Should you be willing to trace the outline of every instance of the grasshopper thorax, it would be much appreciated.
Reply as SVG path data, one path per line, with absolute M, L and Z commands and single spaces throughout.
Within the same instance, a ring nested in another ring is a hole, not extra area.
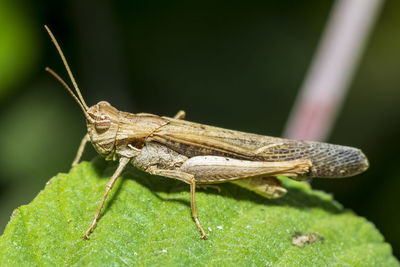
M 98 153 L 108 158 L 113 156 L 115 148 L 115 142 L 119 126 L 119 111 L 115 108 L 105 101 L 101 101 L 95 105 L 94 105 L 87 110 L 87 127 L 89 136 L 94 147 Z

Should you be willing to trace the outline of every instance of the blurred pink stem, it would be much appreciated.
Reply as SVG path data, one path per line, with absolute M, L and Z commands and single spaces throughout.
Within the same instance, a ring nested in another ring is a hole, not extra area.
M 382 4 L 384 0 L 337 0 L 334 6 L 321 41 L 292 111 L 287 124 L 284 136 L 291 139 L 312 140 L 317 140 L 322 141 L 328 138 L 345 96 L 368 36 L 373 26 Z

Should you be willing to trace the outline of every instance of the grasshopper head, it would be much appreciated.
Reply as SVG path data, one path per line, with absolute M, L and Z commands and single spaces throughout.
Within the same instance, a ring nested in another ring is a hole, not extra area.
M 57 41 L 49 28 L 46 25 L 45 28 L 49 34 L 57 49 L 66 69 L 71 80 L 76 93 L 76 95 L 73 91 L 63 79 L 50 68 L 45 69 L 52 75 L 65 87 L 81 108 L 86 119 L 87 123 L 88 132 L 93 145 L 99 154 L 104 155 L 107 159 L 111 159 L 115 156 L 114 151 L 115 141 L 119 125 L 118 118 L 118 110 L 105 101 L 101 101 L 95 105 L 89 108 L 86 104 L 83 98 L 65 57 Z
M 112 156 L 114 151 L 115 141 L 117 133 L 119 127 L 118 114 L 118 110 L 105 101 L 101 101 L 95 105 L 91 107 L 87 110 L 87 126 L 89 135 L 93 145 L 99 154 L 106 156 Z

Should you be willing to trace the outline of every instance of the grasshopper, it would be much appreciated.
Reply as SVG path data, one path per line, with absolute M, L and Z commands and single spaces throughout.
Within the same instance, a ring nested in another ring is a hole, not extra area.
M 179 180 L 190 185 L 191 209 L 193 219 L 203 239 L 207 237 L 197 215 L 195 198 L 196 185 L 231 182 L 248 189 L 268 198 L 282 197 L 287 192 L 276 176 L 286 176 L 296 180 L 305 180 L 312 177 L 335 178 L 349 177 L 365 171 L 369 165 L 367 158 L 359 149 L 350 147 L 318 142 L 293 140 L 264 136 L 220 128 L 191 122 L 184 120 L 185 112 L 180 110 L 173 118 L 144 113 L 134 114 L 120 111 L 104 100 L 90 107 L 86 105 L 65 57 L 57 41 L 49 28 L 44 26 L 56 47 L 75 90 L 75 94 L 65 81 L 49 68 L 45 69 L 64 86 L 81 108 L 85 117 L 88 131 L 82 140 L 72 166 L 79 162 L 86 144 L 90 141 L 98 153 L 108 160 L 119 161 L 118 166 L 108 183 L 89 229 L 82 236 L 87 239 L 96 226 L 104 203 L 115 182 L 129 163 L 151 174 Z

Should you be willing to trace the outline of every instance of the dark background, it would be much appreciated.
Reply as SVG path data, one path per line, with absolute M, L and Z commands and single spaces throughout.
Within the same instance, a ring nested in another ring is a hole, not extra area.
M 43 1 L 23 1 L 1 0 L 0 8 L 0 228 L 4 228 L 13 210 L 20 205 L 29 203 L 55 173 L 68 171 L 80 141 L 85 133 L 85 121 L 78 106 L 58 83 L 43 70 L 49 65 L 67 80 L 67 75 L 56 51 L 42 25 L 49 25 L 63 48 L 87 103 L 91 105 L 101 100 L 107 100 L 121 110 L 172 116 L 180 109 L 185 109 L 189 120 L 222 127 L 267 135 L 280 136 L 326 23 L 333 1 L 206 1 Z M 385 2 L 377 24 L 372 32 L 349 92 L 330 138 L 328 142 L 359 147 L 368 155 L 371 166 L 367 172 L 350 179 L 336 180 L 313 180 L 313 187 L 332 193 L 340 203 L 374 223 L 392 245 L 395 255 L 400 256 L 400 217 L 399 213 L 400 185 L 400 1 L 390 0 Z M 89 148 L 83 157 L 88 160 L 96 154 Z

